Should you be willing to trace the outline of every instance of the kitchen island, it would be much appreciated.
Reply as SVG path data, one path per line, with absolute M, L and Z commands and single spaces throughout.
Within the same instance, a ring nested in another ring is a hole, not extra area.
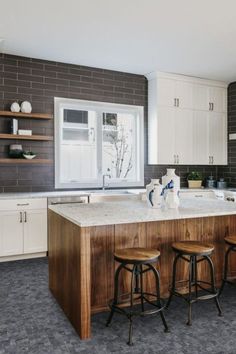
M 113 296 L 113 290 L 114 274 L 116 265 L 113 259 L 114 251 L 121 248 L 136 247 L 145 247 L 158 248 L 161 253 L 160 261 L 161 285 L 162 297 L 168 296 L 168 289 L 171 279 L 173 259 L 174 255 L 170 245 L 177 240 L 196 240 L 213 243 L 215 247 L 213 258 L 215 266 L 217 286 L 221 282 L 224 259 L 224 236 L 236 234 L 236 204 L 212 199 L 199 200 L 189 199 L 182 201 L 178 210 L 154 209 L 148 208 L 145 202 L 136 200 L 75 205 L 72 204 L 49 206 L 49 288 L 82 339 L 89 338 L 91 334 L 91 314 L 107 310 L 107 303 Z M 177 279 L 182 280 L 187 278 L 188 271 L 186 261 L 179 265 Z M 199 277 L 207 281 L 209 276 L 207 266 L 202 262 L 199 266 Z M 131 274 L 122 273 L 121 290 L 127 291 Z M 151 291 L 153 287 L 153 279 L 146 275 L 145 282 L 145 287 Z M 230 269 L 236 269 L 236 261 L 230 259 Z

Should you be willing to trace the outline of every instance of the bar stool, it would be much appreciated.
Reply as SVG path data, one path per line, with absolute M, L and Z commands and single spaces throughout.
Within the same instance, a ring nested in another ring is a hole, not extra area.
M 220 317 L 222 314 L 218 298 L 218 292 L 215 286 L 215 282 L 214 267 L 213 263 L 210 257 L 214 249 L 213 245 L 207 243 L 203 243 L 196 241 L 180 241 L 172 244 L 172 248 L 176 254 L 173 265 L 172 284 L 170 290 L 170 295 L 167 303 L 166 308 L 168 308 L 171 302 L 173 295 L 181 297 L 185 299 L 188 304 L 188 318 L 187 325 L 192 325 L 192 304 L 200 300 L 206 300 L 214 298 Z M 176 281 L 176 277 L 177 263 L 180 258 L 189 263 L 189 275 L 188 280 Z M 210 271 L 211 281 L 209 282 L 198 279 L 197 265 L 203 261 L 207 261 Z M 188 282 L 188 291 L 187 296 L 182 294 L 177 291 L 176 284 L 179 283 L 183 283 Z M 205 291 L 209 294 L 199 296 L 198 291 L 199 289 Z M 206 289 L 203 285 L 210 285 L 210 289 Z M 192 291 L 194 287 L 195 294 L 193 297 Z
M 225 284 L 226 283 L 233 284 L 233 282 L 229 279 L 228 274 L 228 268 L 229 254 L 236 251 L 236 236 L 229 236 L 224 238 L 226 244 L 229 246 L 225 254 L 224 271 L 224 273 L 222 283 L 219 294 L 221 294 L 224 288 Z
M 142 316 L 151 315 L 159 312 L 166 332 L 168 332 L 168 327 L 163 313 L 164 307 L 162 304 L 160 296 L 160 278 L 158 270 L 151 264 L 158 261 L 160 254 L 159 250 L 144 248 L 129 248 L 118 250 L 114 253 L 114 260 L 120 263 L 115 273 L 114 298 L 108 303 L 111 310 L 107 321 L 106 326 L 109 326 L 115 312 L 126 316 L 129 321 L 129 334 L 128 345 L 133 345 L 132 337 L 133 323 L 132 324 L 133 317 L 138 315 Z M 123 269 L 131 273 L 130 293 L 119 294 L 119 276 L 122 269 Z M 143 274 L 151 271 L 154 275 L 155 279 L 155 293 L 152 293 L 144 291 Z M 154 308 L 145 310 L 145 303 L 151 304 Z M 134 309 L 134 303 L 141 305 L 141 310 Z M 122 304 L 127 304 L 127 300 L 130 306 L 125 308 Z M 152 300 L 154 296 L 155 301 Z M 136 298 L 135 295 L 139 295 Z

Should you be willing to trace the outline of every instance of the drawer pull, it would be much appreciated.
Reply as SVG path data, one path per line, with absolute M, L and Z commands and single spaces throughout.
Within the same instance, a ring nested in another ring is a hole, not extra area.
M 24 212 L 24 222 L 27 222 L 27 214 L 28 213 Z
M 28 206 L 30 204 L 28 203 L 21 203 L 17 204 L 17 206 Z
M 22 213 L 21 211 L 20 213 L 20 223 L 22 223 L 23 222 Z
M 196 195 L 194 196 L 198 198 L 203 197 L 203 195 Z

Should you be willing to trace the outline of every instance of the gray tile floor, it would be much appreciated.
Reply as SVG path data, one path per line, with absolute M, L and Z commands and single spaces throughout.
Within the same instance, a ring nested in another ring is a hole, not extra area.
M 160 354 L 158 353 L 180 354 L 236 354 L 236 288 L 228 286 L 221 299 L 224 315 L 221 319 L 218 315 L 213 301 L 195 304 L 193 310 L 193 326 L 188 328 L 185 324 L 186 316 L 186 304 L 179 299 L 174 301 L 166 314 L 171 333 L 164 333 L 160 318 L 155 316 L 147 318 L 136 319 L 134 326 L 134 334 L 135 346 L 131 348 L 126 345 L 128 330 L 128 324 L 124 318 L 117 314 L 112 325 L 109 329 L 104 326 L 107 314 L 100 314 L 93 317 L 92 328 L 93 336 L 91 340 L 81 341 L 59 307 L 48 289 L 48 268 L 46 259 L 37 259 L 24 261 L 0 263 L 0 354 L 19 354 L 23 353 L 42 354 L 55 354 L 82 353 L 86 354 L 121 353 Z

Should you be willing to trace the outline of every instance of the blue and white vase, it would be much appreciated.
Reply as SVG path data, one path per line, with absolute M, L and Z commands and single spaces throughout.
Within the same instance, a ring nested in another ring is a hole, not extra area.
M 160 183 L 159 179 L 152 179 L 150 184 L 146 186 L 146 190 L 147 202 L 149 207 L 156 208 L 158 209 L 162 207 L 163 203 L 163 195 L 164 197 L 163 191 L 163 187 Z
M 171 209 L 174 208 L 178 208 L 178 207 L 180 203 L 179 197 L 180 187 L 180 177 L 175 174 L 175 169 L 167 169 L 167 171 L 166 175 L 162 177 L 162 183 L 164 187 L 164 198 L 166 206 Z

